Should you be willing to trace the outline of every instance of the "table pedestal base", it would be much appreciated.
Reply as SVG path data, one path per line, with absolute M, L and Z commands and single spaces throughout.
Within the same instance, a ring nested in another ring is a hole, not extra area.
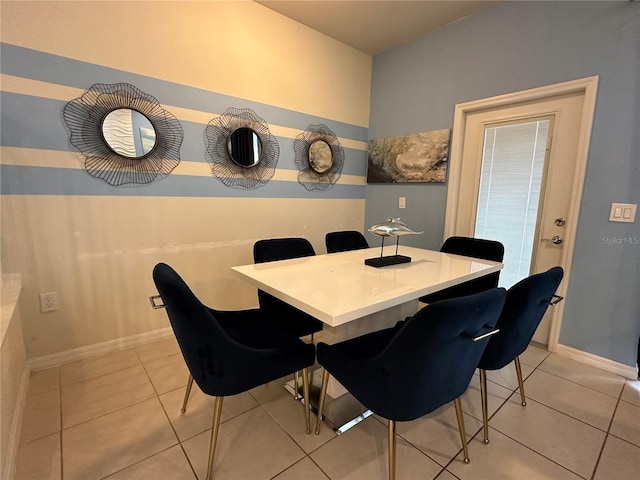
M 372 414 L 372 412 L 359 402 L 350 394 L 350 393 L 346 393 L 335 399 L 328 395 L 326 396 L 323 416 L 323 421 L 339 435 L 343 433 Z M 317 415 L 319 402 L 322 372 L 322 368 L 318 368 L 313 372 L 309 387 L 310 403 L 311 410 Z M 292 380 L 284 384 L 285 389 L 294 395 L 294 381 Z M 302 402 L 302 382 L 300 378 L 298 389 L 298 399 Z M 312 425 L 312 430 L 314 429 L 314 425 Z
M 419 308 L 418 300 L 416 299 L 357 319 L 335 327 L 324 325 L 321 335 L 321 341 L 328 344 L 336 344 L 365 334 L 394 326 L 397 322 L 415 314 Z M 348 392 L 335 378 L 330 377 L 327 388 L 327 396 L 336 399 Z
M 418 301 L 414 300 L 361 318 L 336 327 L 324 326 L 322 333 L 321 341 L 328 344 L 335 344 L 371 332 L 394 326 L 397 322 L 415 314 L 419 307 Z M 328 383 L 323 416 L 323 420 L 329 424 L 334 430 L 339 435 L 366 418 L 373 413 L 355 399 L 336 379 L 331 376 Z M 317 414 L 321 384 L 322 368 L 314 370 L 309 386 L 310 406 L 313 412 Z M 294 380 L 285 384 L 285 388 L 294 395 Z M 302 382 L 300 379 L 298 387 L 298 397 L 302 399 Z

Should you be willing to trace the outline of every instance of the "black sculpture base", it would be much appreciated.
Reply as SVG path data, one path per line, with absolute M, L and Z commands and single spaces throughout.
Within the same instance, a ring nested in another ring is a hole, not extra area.
M 364 263 L 367 265 L 378 268 L 393 265 L 411 262 L 411 257 L 406 256 L 402 255 L 391 255 L 389 256 L 384 256 L 366 259 Z

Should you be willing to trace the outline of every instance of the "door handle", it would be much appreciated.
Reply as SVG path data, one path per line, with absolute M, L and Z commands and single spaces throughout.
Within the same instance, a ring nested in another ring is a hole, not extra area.
M 557 236 L 553 236 L 551 239 L 543 238 L 540 240 L 543 241 L 550 242 L 556 245 L 558 245 L 562 244 L 564 240 L 563 239 L 561 236 L 555 235 Z

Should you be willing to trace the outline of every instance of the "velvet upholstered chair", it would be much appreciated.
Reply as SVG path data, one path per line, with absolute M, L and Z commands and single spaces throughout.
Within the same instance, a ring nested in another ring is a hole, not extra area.
M 310 335 L 312 344 L 314 334 L 322 330 L 323 326 L 322 322 L 310 315 L 263 291 L 258 289 L 258 298 L 260 309 L 264 315 L 268 316 L 281 324 L 283 328 L 299 337 Z M 312 245 L 307 239 L 295 237 L 264 239 L 255 242 L 253 250 L 254 263 L 260 263 L 307 257 L 316 255 Z M 294 397 L 298 398 L 299 386 L 297 370 L 294 374 Z
M 505 289 L 496 288 L 475 295 L 446 300 L 427 305 L 414 315 L 390 328 L 331 345 L 321 342 L 317 345 L 317 359 L 324 369 L 316 429 L 319 433 L 329 375 L 335 377 L 357 400 L 374 413 L 388 420 L 389 456 L 389 479 L 395 479 L 395 430 L 397 421 L 410 421 L 429 413 L 452 400 L 455 406 L 463 449 L 465 462 L 469 461 L 460 397 L 466 390 L 491 335 L 496 332 L 495 327 L 505 300 Z
M 549 306 L 556 304 L 563 299 L 555 293 L 563 277 L 563 269 L 559 267 L 554 267 L 545 272 L 532 275 L 515 284 L 508 290 L 504 307 L 497 324 L 500 333 L 491 338 L 482 356 L 478 365 L 480 375 L 484 441 L 488 444 L 488 419 L 486 370 L 499 370 L 514 361 L 520 392 L 522 405 L 526 406 L 526 401 L 519 355 L 525 351 Z
M 369 248 L 369 245 L 366 239 L 362 233 L 358 231 L 337 231 L 335 232 L 330 232 L 325 235 L 325 242 L 327 253 L 334 253 Z
M 223 401 L 224 397 L 240 393 L 302 369 L 306 431 L 310 434 L 310 418 L 308 404 L 307 368 L 315 362 L 315 347 L 302 341 L 295 335 L 282 328 L 281 324 L 268 317 L 262 317 L 259 309 L 225 312 L 212 310 L 201 303 L 178 274 L 168 265 L 159 262 L 153 270 L 153 278 L 165 308 L 189 372 L 203 393 L 214 397 L 214 410 L 206 479 L 211 479 Z
M 300 337 L 314 334 L 322 330 L 323 326 L 321 321 L 259 289 L 258 298 L 260 308 L 264 315 L 270 316 L 280 322 L 284 328 Z M 255 264 L 267 262 L 290 259 L 301 258 L 315 255 L 315 250 L 309 241 L 303 238 L 276 238 L 259 240 L 254 244 L 253 255 Z
M 458 236 L 453 236 L 446 239 L 440 250 L 441 252 L 484 259 L 493 261 L 502 262 L 504 255 L 504 246 L 500 242 L 489 240 Z M 440 300 L 469 295 L 497 287 L 499 280 L 499 272 L 497 272 L 421 297 L 419 300 L 424 303 L 432 303 Z

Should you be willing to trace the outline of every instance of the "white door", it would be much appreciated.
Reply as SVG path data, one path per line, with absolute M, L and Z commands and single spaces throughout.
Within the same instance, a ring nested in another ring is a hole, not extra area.
M 501 274 L 501 286 L 508 287 L 530 274 L 545 271 L 557 264 L 565 268 L 565 278 L 557 293 L 563 295 L 570 259 L 570 253 L 577 220 L 577 207 L 584 173 L 580 153 L 584 146 L 584 131 L 585 89 L 574 91 L 554 93 L 532 100 L 510 102 L 468 112 L 465 116 L 461 139 L 460 168 L 450 181 L 456 183 L 455 210 L 451 209 L 448 200 L 445 236 L 456 235 L 473 236 L 501 241 L 505 246 L 504 270 Z M 532 339 L 538 343 L 555 347 L 559 330 L 559 318 L 553 319 L 562 309 L 556 307 L 549 310 Z

